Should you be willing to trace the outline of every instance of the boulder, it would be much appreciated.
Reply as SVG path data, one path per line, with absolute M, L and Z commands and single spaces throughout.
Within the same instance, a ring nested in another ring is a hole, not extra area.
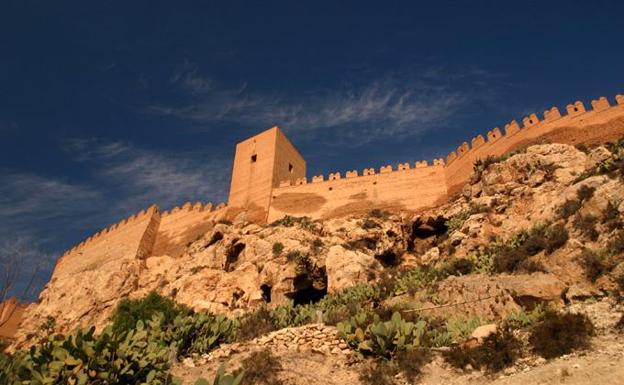
M 495 323 L 491 323 L 491 324 L 482 325 L 478 327 L 472 332 L 471 337 L 481 342 L 486 338 L 490 336 L 491 335 L 496 333 L 498 329 L 496 324 Z
M 567 288 L 563 282 L 553 274 L 545 273 L 535 273 L 531 274 L 503 274 L 498 276 L 497 279 L 500 285 L 507 290 L 518 304 L 526 306 L 531 306 L 543 302 L 562 302 L 564 294 Z
M 368 281 L 371 274 L 380 269 L 380 264 L 371 256 L 359 251 L 348 250 L 341 246 L 337 245 L 330 247 L 325 263 L 328 280 L 328 293 L 335 293 L 345 288 L 354 286 L 360 283 L 364 283 Z

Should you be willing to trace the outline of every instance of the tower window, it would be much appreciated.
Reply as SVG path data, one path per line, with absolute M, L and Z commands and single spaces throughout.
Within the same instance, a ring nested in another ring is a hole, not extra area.
M 254 163 L 257 161 L 257 154 L 253 154 L 251 157 L 251 162 Z
M 288 167 L 288 171 L 291 173 L 292 173 L 294 168 L 292 164 L 289 163 Z

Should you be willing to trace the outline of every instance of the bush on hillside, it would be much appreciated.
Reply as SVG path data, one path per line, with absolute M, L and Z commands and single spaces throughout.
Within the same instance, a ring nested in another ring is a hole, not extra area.
M 582 202 L 586 201 L 592 198 L 594 194 L 595 190 L 595 187 L 591 187 L 586 185 L 581 185 L 577 191 L 577 199 Z
M 602 213 L 602 222 L 606 227 L 608 231 L 612 231 L 620 228 L 624 228 L 624 223 L 620 217 L 620 214 L 617 205 L 610 201 L 609 201 L 606 207 Z
M 547 359 L 554 358 L 570 353 L 575 350 L 589 348 L 590 338 L 594 332 L 593 325 L 587 316 L 583 314 L 561 313 L 553 311 L 548 311 L 544 316 L 542 321 L 533 326 L 530 335 L 529 341 L 536 353 Z
M 139 299 L 133 299 L 125 298 L 118 303 L 117 307 L 112 316 L 112 328 L 113 332 L 118 333 L 126 332 L 133 329 L 139 320 L 146 322 L 159 313 L 162 314 L 163 320 L 165 324 L 171 324 L 176 317 L 180 315 L 187 315 L 193 312 L 187 307 L 177 303 L 172 300 L 152 291 L 146 297 Z
M 277 328 L 273 321 L 272 313 L 265 307 L 261 307 L 253 312 L 248 312 L 239 319 L 239 325 L 236 334 L 237 341 L 244 341 L 251 340 L 265 334 L 267 334 L 272 331 L 277 330 Z
M 359 366 L 362 370 L 359 375 L 360 382 L 366 385 L 395 385 L 394 378 L 397 373 L 396 369 L 390 362 L 383 360 L 370 363 L 365 363 Z
M 595 216 L 591 215 L 582 215 L 578 212 L 575 217 L 573 225 L 575 229 L 579 231 L 585 237 L 592 241 L 597 241 L 599 234 L 596 229 L 596 225 L 598 220 Z
M 157 385 L 170 384 L 171 378 L 168 373 L 169 365 L 169 347 L 152 339 L 158 324 L 138 321 L 135 328 L 127 333 L 114 333 L 109 325 L 100 335 L 95 335 L 95 328 L 84 330 L 78 330 L 67 336 L 52 336 L 45 342 L 32 347 L 31 350 L 18 352 L 12 356 L 0 358 L 0 383 L 9 385 L 28 384 L 130 384 L 147 383 Z
M 484 368 L 491 373 L 497 372 L 514 364 L 521 354 L 521 343 L 513 334 L 511 330 L 507 329 L 503 329 L 485 338 L 482 344 L 476 347 L 467 347 L 462 345 L 454 346 L 450 351 L 445 353 L 445 358 L 448 363 L 457 368 L 464 369 L 469 365 L 476 369 Z
M 559 210 L 559 214 L 562 219 L 567 219 L 571 216 L 577 213 L 580 208 L 581 208 L 581 204 L 579 200 L 566 200 L 566 202 L 561 206 Z

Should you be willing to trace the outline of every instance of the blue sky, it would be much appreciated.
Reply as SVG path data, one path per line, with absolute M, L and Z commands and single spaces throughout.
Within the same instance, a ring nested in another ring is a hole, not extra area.
M 219 201 L 226 200 L 234 143 L 276 124 L 282 127 L 307 160 L 309 175 L 440 157 L 476 134 L 549 107 L 624 92 L 624 26 L 622 1 L 420 1 L 392 2 L 346 1 L 222 2 L 108 1 L 92 2 L 4 0 L 0 4 L 0 243 L 26 245 L 28 259 L 52 261 L 64 250 L 103 227 L 156 202 L 165 209 L 188 200 Z M 38 288 L 49 278 L 49 266 L 37 281 Z

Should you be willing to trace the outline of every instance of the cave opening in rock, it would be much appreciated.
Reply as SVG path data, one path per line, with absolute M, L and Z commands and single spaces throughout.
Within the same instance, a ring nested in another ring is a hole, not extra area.
M 294 291 L 287 296 L 293 300 L 293 305 L 303 305 L 318 302 L 327 295 L 327 276 L 325 268 L 317 268 L 312 271 L 305 274 L 297 275 L 294 279 L 293 283 Z
M 217 231 L 212 236 L 210 240 L 206 246 L 206 248 L 211 246 L 224 238 L 222 237 L 224 237 L 222 233 Z
M 271 301 L 271 294 L 272 288 L 270 285 L 266 284 L 262 284 L 260 287 L 262 294 L 262 298 L 265 303 L 270 303 Z
M 226 259 L 224 269 L 228 272 L 233 270 L 232 268 L 234 264 L 238 261 L 238 258 L 240 254 L 244 249 L 246 245 L 244 243 L 238 242 L 235 240 L 231 246 L 227 249 L 226 254 Z
M 399 265 L 401 261 L 401 256 L 393 250 L 386 250 L 380 254 L 374 255 L 375 259 L 379 261 L 384 267 L 395 267 Z
M 314 288 L 312 285 L 306 288 L 296 291 L 291 297 L 293 300 L 293 306 L 315 303 L 319 301 L 327 295 L 327 289 L 326 287 L 319 289 Z
M 407 243 L 407 251 L 422 253 L 448 236 L 448 228 L 446 224 L 446 218 L 440 216 L 436 218 L 429 218 L 425 221 L 421 220 L 420 218 L 414 221 L 411 227 L 410 236 Z

